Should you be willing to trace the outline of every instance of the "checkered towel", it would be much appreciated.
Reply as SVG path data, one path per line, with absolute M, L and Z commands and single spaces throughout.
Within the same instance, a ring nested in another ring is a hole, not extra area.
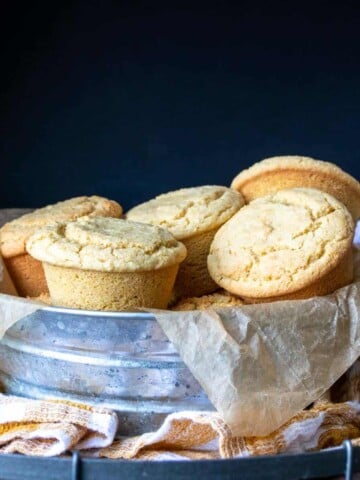
M 0 452 L 44 456 L 59 455 L 73 449 L 82 450 L 91 455 L 116 459 L 145 459 L 154 460 L 228 458 L 276 454 L 288 452 L 297 453 L 322 449 L 340 444 L 346 439 L 355 439 L 354 443 L 360 445 L 360 402 L 351 402 L 335 404 L 327 403 L 319 403 L 312 408 L 301 412 L 272 434 L 265 437 L 234 437 L 217 412 L 179 412 L 168 415 L 159 429 L 139 436 L 126 438 L 115 438 L 119 420 L 114 412 L 107 409 L 64 401 L 40 400 L 32 400 L 0 394 Z

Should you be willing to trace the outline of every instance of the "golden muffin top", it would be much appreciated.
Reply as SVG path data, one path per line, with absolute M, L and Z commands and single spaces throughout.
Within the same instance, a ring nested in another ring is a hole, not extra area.
M 26 249 L 25 244 L 29 237 L 39 228 L 52 223 L 72 220 L 84 216 L 99 216 L 120 217 L 122 213 L 122 207 L 116 202 L 103 197 L 95 196 L 82 196 L 76 197 L 37 209 L 14 220 L 5 224 L 0 230 L 0 249 L 1 253 L 5 258 L 26 253 Z
M 127 212 L 126 217 L 130 220 L 142 222 L 160 226 L 166 228 L 179 240 L 203 233 L 218 227 L 224 223 L 245 204 L 241 194 L 229 188 L 221 186 L 208 186 L 185 188 L 163 194 L 151 200 L 136 206 Z
M 268 196 L 259 198 L 244 207 L 219 229 L 213 240 L 208 258 L 209 273 L 220 286 L 231 292 L 244 297 L 269 297 L 291 293 L 307 286 L 334 268 L 345 256 L 351 247 L 354 230 L 354 223 L 348 210 L 343 204 L 330 195 L 315 189 L 295 188 L 280 191 Z
M 163 228 L 121 219 L 106 217 L 92 217 L 86 216 L 70 222 L 57 223 L 39 230 L 27 241 L 26 247 L 30 255 L 39 260 L 50 264 L 87 270 L 127 272 L 155 270 L 167 267 L 181 262 L 186 256 L 186 247 L 174 238 L 172 234 Z
M 360 219 L 360 182 L 336 165 L 332 163 L 307 157 L 293 155 L 291 156 L 278 156 L 265 159 L 240 172 L 231 182 L 231 187 L 242 193 L 247 203 L 259 197 L 267 195 L 283 189 L 302 187 L 307 188 L 315 188 L 330 194 L 345 204 L 355 220 Z

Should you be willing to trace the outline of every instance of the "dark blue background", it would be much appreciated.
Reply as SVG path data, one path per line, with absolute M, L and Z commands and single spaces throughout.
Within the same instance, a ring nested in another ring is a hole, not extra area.
M 0 207 L 34 207 L 82 194 L 101 194 L 117 200 L 126 208 L 162 192 L 186 186 L 206 184 L 228 184 L 240 170 L 267 156 L 286 154 L 303 154 L 337 163 L 354 176 L 359 177 L 360 78 L 359 9 L 357 1 L 343 1 L 333 5 L 329 1 L 299 2 L 181 2 L 103 1 L 47 2 L 9 2 L 1 7 L 2 41 L 0 137 L 1 177 Z

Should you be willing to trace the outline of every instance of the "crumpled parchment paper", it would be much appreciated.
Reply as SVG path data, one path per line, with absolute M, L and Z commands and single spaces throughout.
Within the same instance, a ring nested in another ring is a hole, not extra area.
M 276 302 L 230 308 L 221 308 L 204 311 L 181 312 L 155 311 L 154 315 L 188 367 L 199 382 L 215 407 L 230 427 L 234 435 L 245 436 L 260 436 L 269 434 L 301 410 L 320 397 L 360 356 L 360 279 L 330 295 L 303 300 Z M 356 276 L 360 277 L 360 257 L 357 253 L 356 260 Z

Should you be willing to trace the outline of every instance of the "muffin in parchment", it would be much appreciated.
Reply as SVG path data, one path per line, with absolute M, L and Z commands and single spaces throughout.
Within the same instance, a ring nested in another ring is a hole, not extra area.
M 92 217 L 86 216 L 70 222 L 57 223 L 37 231 L 27 242 L 27 250 L 35 258 L 43 264 L 52 304 L 62 306 L 92 310 L 111 310 L 115 311 L 130 310 L 143 307 L 148 308 L 166 308 L 168 303 L 180 262 L 186 257 L 186 247 L 174 238 L 166 229 L 121 219 L 106 217 Z
M 224 290 L 219 290 L 211 294 L 195 297 L 187 297 L 182 299 L 170 308 L 171 310 L 176 311 L 205 310 L 210 308 L 229 307 L 234 307 L 239 306 L 244 304 L 242 299 Z
M 243 208 L 218 231 L 211 246 L 208 261 L 209 272 L 218 285 L 252 303 L 288 299 L 306 298 L 330 293 L 353 281 L 352 240 L 354 232 L 354 222 L 347 208 L 332 196 L 317 189 L 295 188 L 279 191 L 274 194 L 259 198 Z
M 207 257 L 210 245 L 217 230 L 237 212 L 244 204 L 242 195 L 229 188 L 222 186 L 206 186 L 185 188 L 163 194 L 128 211 L 126 217 L 130 220 L 161 226 L 167 229 L 186 246 L 188 254 L 185 260 L 180 266 L 174 288 L 173 297 L 175 301 L 181 297 L 198 296 L 215 291 L 218 287 L 209 275 L 207 268 Z
M 256 163 L 247 169 L 242 171 L 232 180 L 231 187 L 242 193 L 247 203 L 257 198 L 285 189 L 298 187 L 315 188 L 323 191 L 335 197 L 345 205 L 353 216 L 354 221 L 360 218 L 360 183 L 353 177 L 336 165 L 332 163 L 314 159 L 309 157 L 297 156 L 280 156 L 268 158 Z
M 5 264 L 20 296 L 28 297 L 36 297 L 48 291 L 41 262 L 29 255 L 25 248 L 26 242 L 35 231 L 44 226 L 55 222 L 72 220 L 86 215 L 95 216 L 100 216 L 120 217 L 122 213 L 122 207 L 116 202 L 100 196 L 82 196 L 76 197 L 37 209 L 14 220 L 5 224 L 0 230 L 0 251 L 4 259 Z

